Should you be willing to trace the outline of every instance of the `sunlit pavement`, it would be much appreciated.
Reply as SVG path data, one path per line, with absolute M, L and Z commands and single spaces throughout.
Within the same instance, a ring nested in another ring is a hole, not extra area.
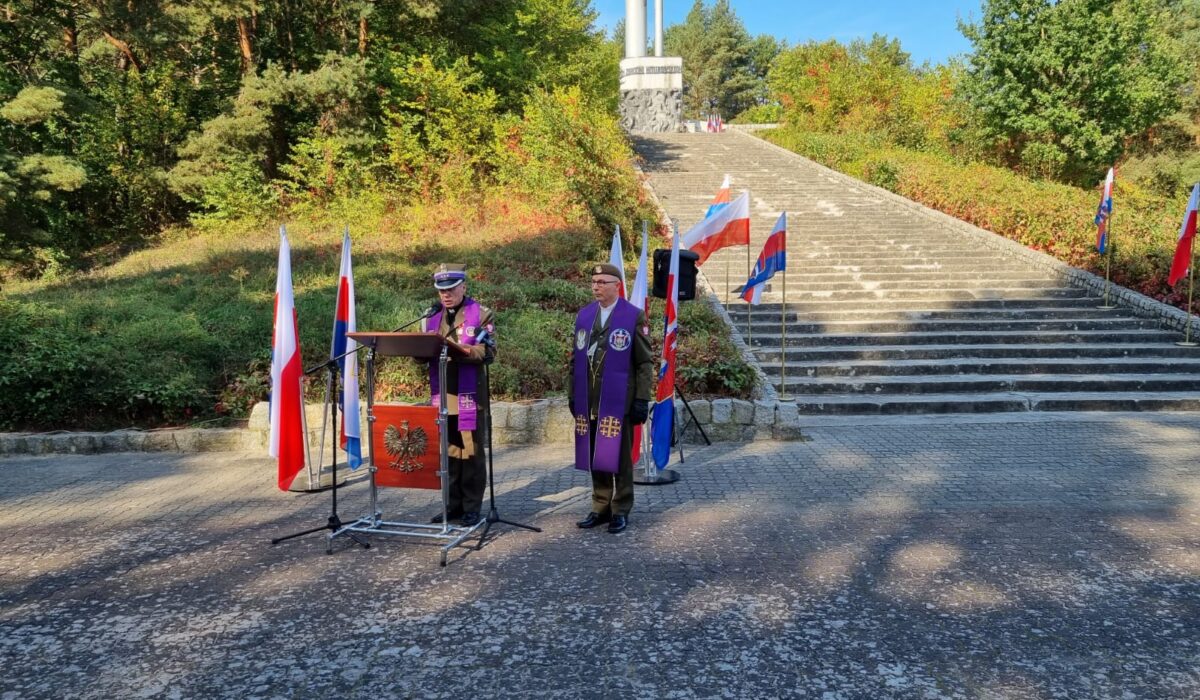
M 257 455 L 128 454 L 0 459 L 0 698 L 239 697 L 442 697 L 1195 698 L 1200 691 L 1200 416 L 1177 414 L 1028 416 L 810 427 L 810 442 L 686 447 L 677 485 L 639 488 L 629 531 L 619 535 L 574 528 L 590 506 L 588 477 L 567 466 L 572 454 L 562 446 L 496 452 L 500 515 L 542 526 L 542 535 L 501 526 L 481 551 L 457 550 L 443 570 L 433 545 L 376 537 L 369 551 L 339 539 L 329 557 L 322 534 L 270 547 L 269 538 L 324 523 L 330 496 L 285 494 L 274 489 L 273 463 Z M 433 492 L 388 490 L 382 503 L 388 519 L 424 521 L 435 512 Z M 340 492 L 343 518 L 364 514 L 365 490 L 361 480 Z

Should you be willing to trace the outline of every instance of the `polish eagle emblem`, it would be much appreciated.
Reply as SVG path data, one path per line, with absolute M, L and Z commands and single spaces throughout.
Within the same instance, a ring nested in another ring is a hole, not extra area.
M 418 427 L 410 429 L 408 420 L 403 420 L 399 429 L 394 425 L 388 425 L 384 434 L 384 446 L 388 454 L 394 458 L 388 465 L 389 468 L 397 469 L 403 472 L 411 472 L 421 468 L 419 458 L 425 454 L 428 448 L 428 437 L 424 428 Z

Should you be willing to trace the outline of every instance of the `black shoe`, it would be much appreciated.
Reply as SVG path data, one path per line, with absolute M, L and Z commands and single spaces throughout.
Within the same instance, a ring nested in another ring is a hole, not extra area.
M 622 532 L 627 528 L 628 522 L 627 516 L 621 515 L 615 515 L 607 528 L 608 532 L 614 534 Z
M 471 511 L 463 514 L 461 520 L 461 525 L 468 527 L 473 526 L 482 520 L 478 511 Z
M 449 521 L 456 520 L 463 516 L 462 511 L 456 511 L 452 510 L 447 513 Z M 443 515 L 440 513 L 435 515 L 430 519 L 430 523 L 435 524 L 441 524 L 443 521 Z
M 605 523 L 609 522 L 611 518 L 609 514 L 601 514 L 592 512 L 584 519 L 576 523 L 578 528 L 589 529 Z

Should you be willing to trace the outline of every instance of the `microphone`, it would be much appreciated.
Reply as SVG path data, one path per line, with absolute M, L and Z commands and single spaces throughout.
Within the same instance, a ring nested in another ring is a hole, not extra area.
M 443 306 L 439 303 L 435 302 L 420 316 L 396 328 L 393 332 L 398 332 L 415 324 L 431 317 L 437 313 Z
M 483 362 L 484 366 L 491 364 L 494 360 L 495 342 L 486 328 L 482 332 L 477 335 L 475 339 L 477 344 L 481 344 L 492 351 L 492 354 L 485 351 L 485 355 Z

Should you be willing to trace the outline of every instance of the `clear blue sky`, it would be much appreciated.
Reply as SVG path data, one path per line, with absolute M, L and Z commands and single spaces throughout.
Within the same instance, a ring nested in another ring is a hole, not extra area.
M 874 32 L 899 39 L 904 50 L 911 54 L 914 63 L 941 63 L 951 56 L 968 52 L 971 46 L 956 27 L 959 16 L 968 22 L 978 21 L 981 14 L 981 0 L 925 0 L 921 1 L 863 0 L 832 2 L 814 2 L 807 0 L 732 0 L 731 5 L 751 35 L 771 34 L 793 45 L 811 40 L 835 39 L 844 43 L 856 38 L 869 38 Z M 609 31 L 624 16 L 625 0 L 592 0 L 592 6 L 599 13 L 598 24 Z M 664 0 L 665 27 L 682 22 L 693 4 L 693 0 Z M 648 29 L 652 41 L 654 0 L 648 0 Z

